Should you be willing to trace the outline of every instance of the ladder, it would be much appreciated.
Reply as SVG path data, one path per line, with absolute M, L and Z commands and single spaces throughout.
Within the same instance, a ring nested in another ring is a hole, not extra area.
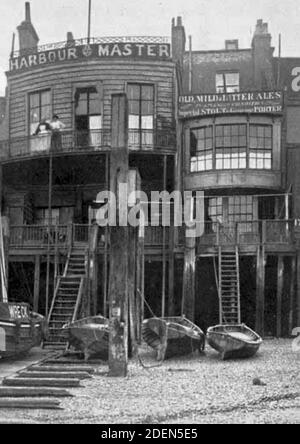
M 226 251 L 219 246 L 219 284 L 218 286 L 220 314 L 220 324 L 241 324 L 240 288 L 239 252 L 237 245 L 234 250 Z
M 64 325 L 72 321 L 77 310 L 78 300 L 79 296 L 82 294 L 87 272 L 86 254 L 82 253 L 77 253 L 73 251 L 70 254 L 67 261 L 64 273 L 58 280 L 48 318 L 48 335 L 47 339 L 44 343 L 44 348 L 57 349 L 65 349 L 67 345 L 68 339 L 63 328 Z

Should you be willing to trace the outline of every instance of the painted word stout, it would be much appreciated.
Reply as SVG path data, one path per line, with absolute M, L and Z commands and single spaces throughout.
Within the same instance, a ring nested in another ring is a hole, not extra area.
M 30 54 L 24 54 L 10 60 L 10 71 L 24 70 L 51 64 L 67 61 L 94 59 L 125 58 L 160 60 L 166 60 L 170 59 L 171 53 L 169 44 L 157 44 L 135 43 L 110 43 L 108 44 L 96 44 L 68 47 Z
M 247 92 L 239 93 L 217 94 L 210 94 L 188 95 L 179 97 L 179 117 L 182 118 L 213 115 L 220 114 L 243 113 L 282 113 L 283 92 L 279 91 L 266 91 L 264 92 Z

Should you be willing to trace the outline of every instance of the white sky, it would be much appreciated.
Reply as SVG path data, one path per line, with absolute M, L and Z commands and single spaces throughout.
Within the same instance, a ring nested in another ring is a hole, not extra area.
M 269 23 L 269 29 L 273 37 L 273 46 L 278 47 L 278 34 L 282 33 L 282 55 L 286 57 L 300 57 L 300 0 L 92 0 L 92 36 L 149 35 L 170 35 L 171 18 L 178 15 L 182 15 L 187 35 L 193 35 L 193 49 L 223 49 L 225 39 L 239 38 L 241 47 L 249 47 L 257 19 L 261 18 Z M 40 44 L 56 42 L 65 40 L 67 31 L 72 31 L 75 37 L 86 37 L 87 31 L 87 18 L 88 0 L 31 0 L 31 13 L 32 21 L 40 37 Z M 25 16 L 25 0 L 0 0 L 0 27 L 2 37 L 0 43 L 0 95 L 4 94 L 6 79 L 4 72 L 8 66 L 8 59 L 11 48 L 12 34 Z

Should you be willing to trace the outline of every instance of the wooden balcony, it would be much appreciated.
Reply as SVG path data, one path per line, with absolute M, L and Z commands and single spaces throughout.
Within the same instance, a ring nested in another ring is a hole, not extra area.
M 48 156 L 51 149 L 54 156 L 73 154 L 77 154 L 97 152 L 106 152 L 110 151 L 111 145 L 111 134 L 110 130 L 103 130 L 79 131 L 62 131 L 60 141 L 52 145 L 51 142 L 51 133 L 47 133 L 35 136 L 25 136 L 4 141 L 0 141 L 0 161 L 7 162 L 14 160 L 38 157 Z M 129 130 L 128 141 L 129 149 L 133 151 L 153 151 L 157 149 L 161 150 L 172 151 L 176 150 L 176 140 L 174 132 L 170 131 L 140 130 Z
M 236 245 L 246 252 L 255 251 L 258 246 L 263 246 L 267 251 L 281 252 L 279 251 L 294 250 L 294 220 L 259 220 L 261 221 L 240 222 L 226 223 L 222 224 L 218 222 L 206 222 L 204 235 L 198 239 L 197 248 L 199 254 L 219 247 L 230 248 Z

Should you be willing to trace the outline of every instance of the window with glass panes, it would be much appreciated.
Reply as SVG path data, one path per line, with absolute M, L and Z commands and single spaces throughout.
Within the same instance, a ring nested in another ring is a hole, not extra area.
M 250 125 L 250 137 L 249 160 L 249 167 L 252 169 L 272 169 L 272 125 Z
M 102 101 L 96 87 L 87 87 L 85 88 L 77 88 L 75 95 L 75 128 L 78 132 L 77 139 L 78 145 L 100 145 L 102 136 L 101 132 L 102 128 Z
M 211 126 L 197 129 L 192 129 L 190 135 L 191 141 L 190 145 L 191 149 L 191 172 L 195 172 L 211 170 L 213 167 L 213 127 Z
M 40 122 L 45 119 L 47 120 L 51 120 L 51 90 L 46 90 L 44 91 L 34 92 L 29 95 L 29 108 L 30 130 L 30 135 L 34 134 Z
M 217 228 L 217 223 L 223 223 L 223 198 L 221 197 L 217 197 L 213 198 L 209 198 L 208 211 L 208 220 L 207 222 L 212 226 L 207 226 L 207 231 L 211 231 L 211 227 L 215 232 Z
M 239 223 L 239 231 L 244 232 L 251 231 L 251 223 L 254 219 L 255 215 L 254 206 L 253 196 L 231 196 L 228 200 L 228 221 L 231 223 Z
M 154 121 L 154 85 L 138 84 L 128 84 L 127 92 L 128 96 L 129 114 L 129 145 L 139 147 L 150 145 L 152 146 L 154 141 L 153 137 Z
M 226 73 L 217 73 L 216 76 L 216 92 L 219 93 L 232 93 L 239 92 L 240 90 L 240 82 L 239 73 L 228 72 Z
M 244 169 L 247 165 L 247 126 L 244 124 L 238 124 L 234 125 L 216 125 L 216 169 Z

